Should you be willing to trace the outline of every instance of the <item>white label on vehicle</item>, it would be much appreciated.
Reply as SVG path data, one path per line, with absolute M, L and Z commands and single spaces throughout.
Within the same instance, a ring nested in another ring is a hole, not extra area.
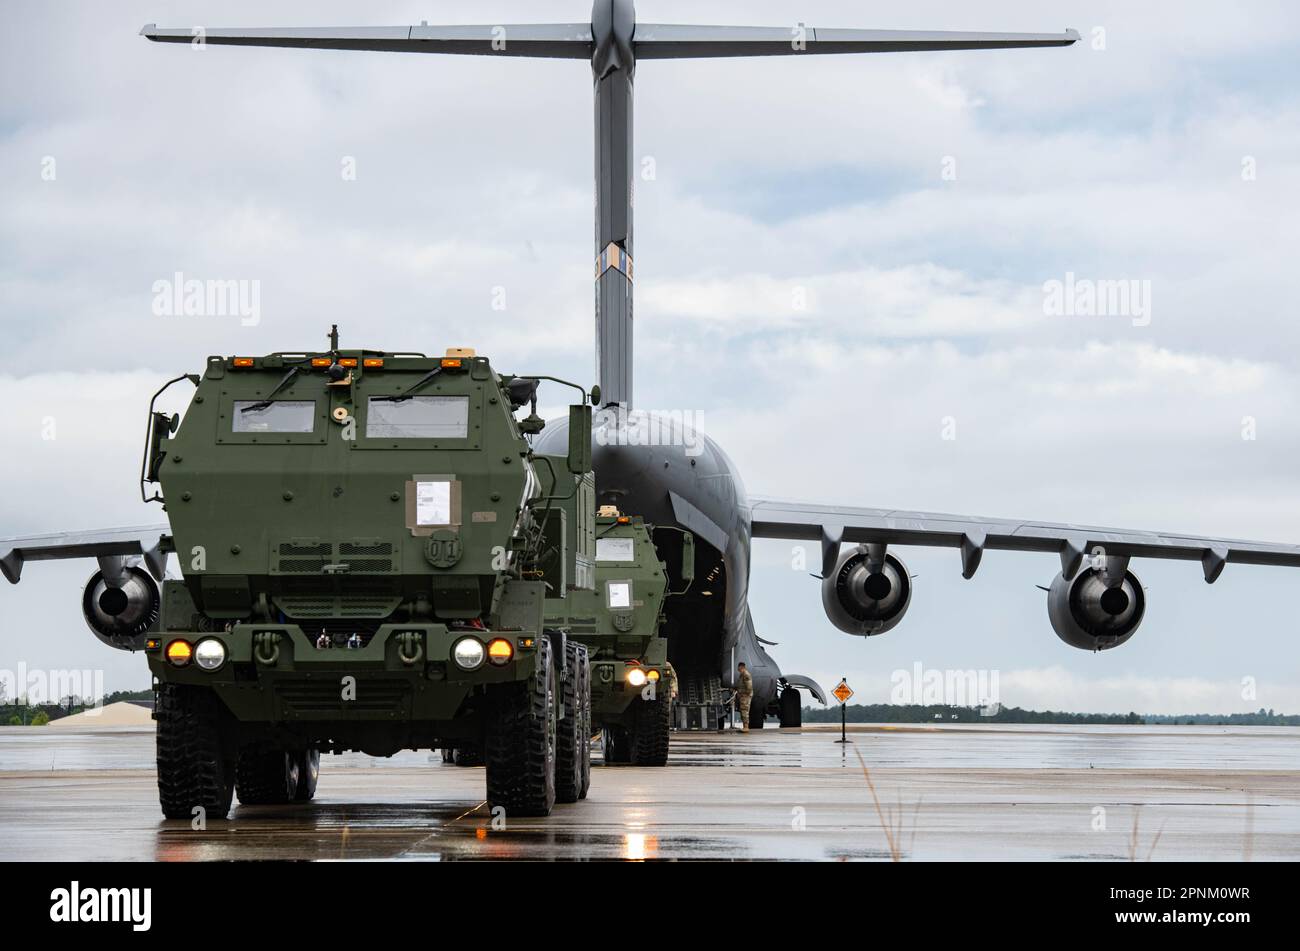
M 609 582 L 607 586 L 608 598 L 608 608 L 613 609 L 631 608 L 631 583 L 626 581 L 620 582 Z
M 634 546 L 635 538 L 598 538 L 597 543 L 596 557 L 598 562 L 631 562 L 635 560 Z
M 417 526 L 439 526 L 451 524 L 451 483 L 444 481 L 435 482 L 417 482 L 416 514 Z

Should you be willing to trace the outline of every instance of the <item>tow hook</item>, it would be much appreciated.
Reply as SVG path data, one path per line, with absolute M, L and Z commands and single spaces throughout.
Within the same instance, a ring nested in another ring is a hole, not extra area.
M 424 657 L 422 637 L 421 632 L 406 631 L 399 635 L 398 651 L 399 657 L 403 663 L 409 666 L 417 663 Z
M 277 663 L 280 652 L 279 644 L 281 637 L 280 632 L 268 631 L 255 633 L 254 640 L 254 655 L 256 660 L 266 666 L 272 666 Z

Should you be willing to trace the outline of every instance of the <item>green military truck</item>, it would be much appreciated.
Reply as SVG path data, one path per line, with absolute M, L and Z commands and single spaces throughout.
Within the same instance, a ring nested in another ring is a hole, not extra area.
M 591 482 L 590 413 L 586 398 L 571 408 L 572 444 L 569 456 L 535 461 L 525 438 L 534 422 L 538 378 L 504 377 L 471 350 L 449 350 L 445 356 L 339 349 L 335 330 L 329 352 L 209 358 L 204 375 L 184 377 L 197 387 L 182 421 L 152 408 L 142 483 L 160 485 L 171 529 L 162 546 L 178 556 L 184 579 L 156 582 L 135 558 L 96 573 L 86 588 L 83 606 L 92 629 L 112 646 L 145 650 L 156 684 L 158 791 L 168 818 L 226 817 L 235 792 L 243 804 L 282 803 L 313 798 L 321 754 L 356 750 L 383 757 L 401 750 L 475 746 L 486 756 L 486 799 L 511 815 L 548 815 L 554 803 L 585 798 L 590 778 L 591 707 L 587 647 L 544 624 L 546 584 L 539 564 L 573 560 L 545 525 L 556 495 Z M 531 401 L 534 413 L 525 421 L 513 414 Z
M 582 478 L 572 495 L 565 498 L 548 515 L 546 534 L 552 542 L 546 560 L 548 595 L 545 608 L 547 628 L 586 645 L 589 652 L 593 724 L 601 730 L 605 764 L 664 766 L 668 761 L 672 709 L 671 682 L 676 678 L 668 661 L 668 640 L 662 633 L 664 603 L 671 594 L 666 568 L 655 545 L 650 528 L 640 516 L 625 515 L 603 505 L 588 532 L 586 516 L 595 504 L 594 480 Z M 683 581 L 688 587 L 693 577 L 694 539 L 690 533 L 674 531 L 682 546 Z M 561 560 L 557 553 L 570 551 L 574 557 Z

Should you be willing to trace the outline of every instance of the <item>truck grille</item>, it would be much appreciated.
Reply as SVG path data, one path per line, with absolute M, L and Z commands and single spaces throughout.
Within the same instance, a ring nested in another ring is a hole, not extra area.
M 375 539 L 355 539 L 335 545 L 329 542 L 321 542 L 311 539 L 295 539 L 273 545 L 271 573 L 295 575 L 312 574 L 325 574 L 327 566 L 347 566 L 346 572 L 332 567 L 331 572 L 345 574 L 393 574 L 397 570 L 394 563 L 394 544 Z
M 290 719 L 298 717 L 347 720 L 385 718 L 403 716 L 408 712 L 411 693 L 408 685 L 400 681 L 359 678 L 354 699 L 343 701 L 338 681 L 308 681 L 290 680 L 279 682 L 275 689 L 280 708 L 284 716 Z
M 346 619 L 387 618 L 400 604 L 400 597 L 320 596 L 305 596 L 281 595 L 274 598 L 276 604 L 284 614 L 293 619 L 316 619 L 335 618 Z

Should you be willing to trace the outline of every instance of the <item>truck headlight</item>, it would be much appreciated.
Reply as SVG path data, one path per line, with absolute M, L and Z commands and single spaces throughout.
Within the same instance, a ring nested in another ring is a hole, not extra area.
M 630 669 L 627 675 L 627 682 L 634 687 L 640 687 L 645 685 L 647 681 L 647 676 L 645 671 L 638 667 Z
M 196 664 L 201 668 L 208 671 L 214 671 L 221 667 L 225 662 L 227 655 L 226 647 L 220 640 L 208 638 L 199 642 L 195 647 L 193 657 Z
M 486 654 L 484 646 L 480 641 L 472 637 L 465 637 L 455 643 L 452 649 L 452 656 L 456 664 L 464 670 L 474 670 L 481 666 L 484 662 Z
M 165 655 L 167 659 L 173 666 L 182 667 L 186 665 L 191 661 L 193 651 L 191 646 L 186 640 L 174 640 L 166 646 Z

